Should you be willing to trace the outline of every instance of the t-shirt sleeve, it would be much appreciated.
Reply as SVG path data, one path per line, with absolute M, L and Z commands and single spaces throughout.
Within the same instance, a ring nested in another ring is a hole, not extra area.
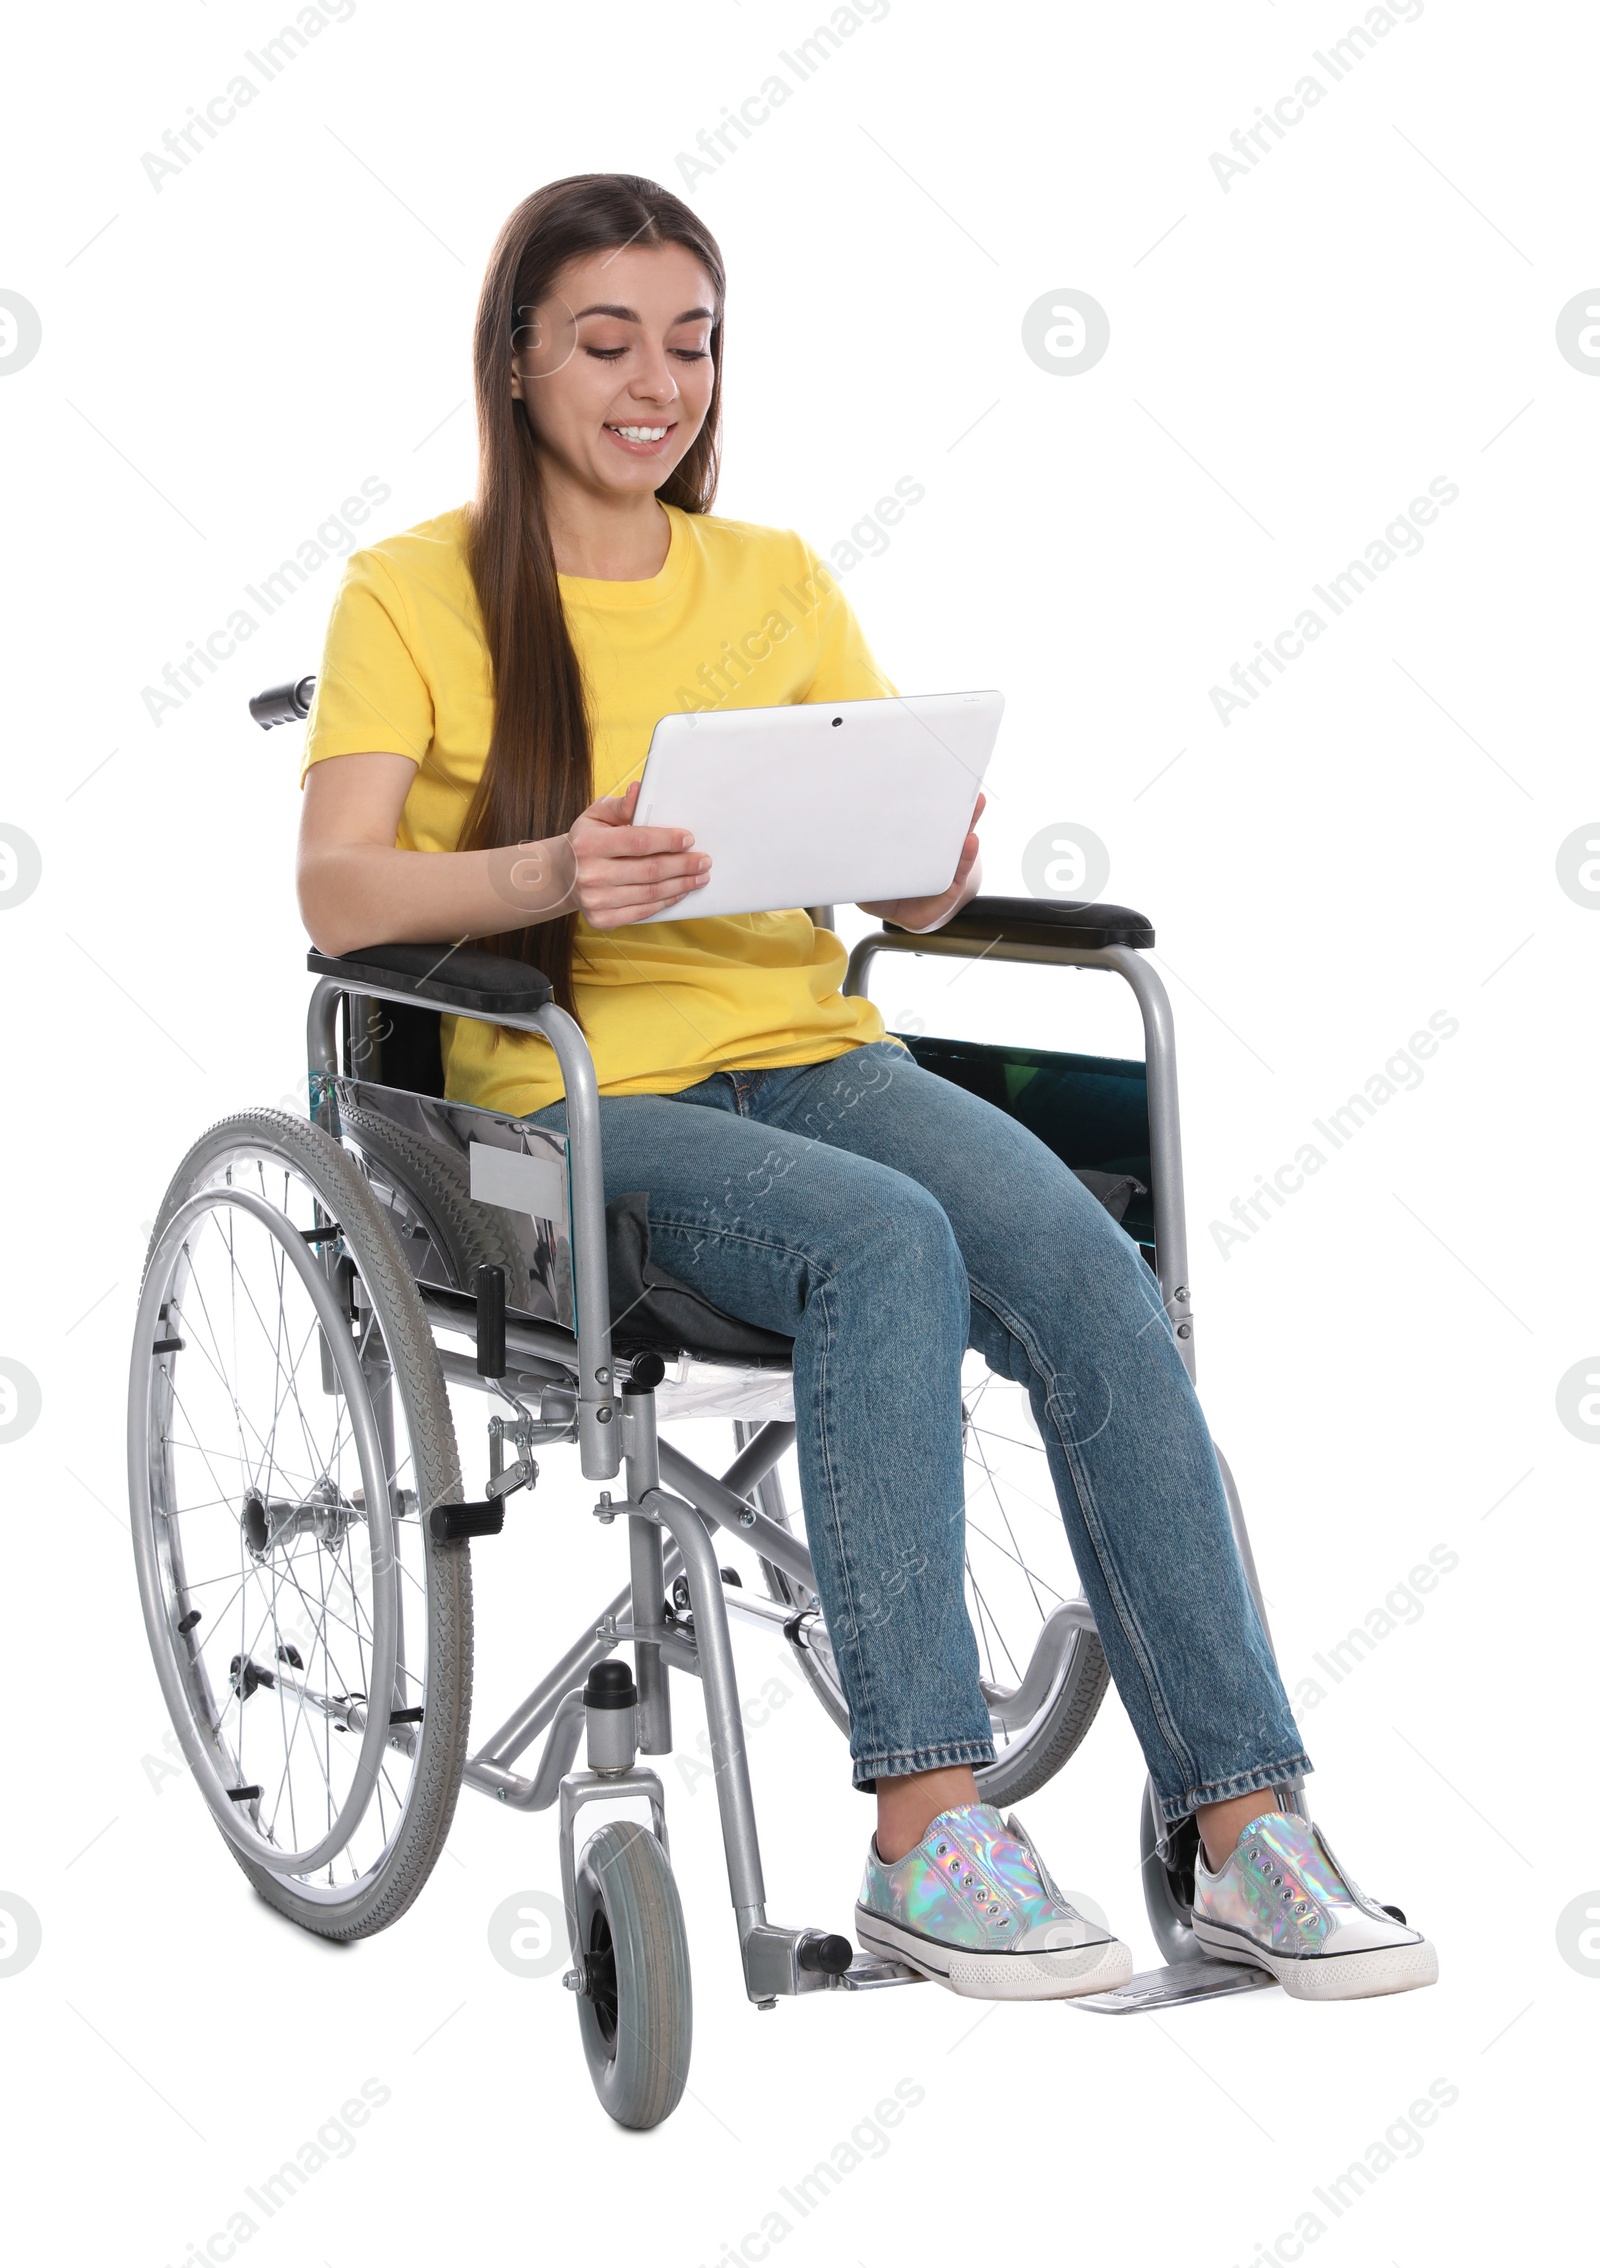
M 371 550 L 351 555 L 330 618 L 305 738 L 301 785 L 313 764 L 334 756 L 371 752 L 403 754 L 421 766 L 431 745 L 434 726 L 433 697 L 414 650 L 414 640 L 403 592 L 381 559 Z
M 897 696 L 899 689 L 880 670 L 860 624 L 835 576 L 804 541 L 807 586 L 819 595 L 812 621 L 817 642 L 815 674 L 804 700 L 813 702 Z

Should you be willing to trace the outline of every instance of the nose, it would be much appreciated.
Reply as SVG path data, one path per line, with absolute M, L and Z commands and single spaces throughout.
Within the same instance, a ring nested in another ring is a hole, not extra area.
M 638 399 L 667 404 L 679 399 L 679 388 L 665 357 L 664 349 L 658 344 L 646 345 L 642 367 L 630 385 L 630 394 Z

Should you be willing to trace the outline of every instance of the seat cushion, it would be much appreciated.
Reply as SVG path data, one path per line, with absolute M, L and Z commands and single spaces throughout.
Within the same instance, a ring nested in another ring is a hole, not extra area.
M 651 1256 L 647 1192 L 637 1191 L 619 1195 L 606 1206 L 608 1269 L 614 1349 L 624 1355 L 647 1350 L 676 1354 L 685 1351 L 728 1360 L 788 1363 L 792 1353 L 791 1339 L 723 1313 L 693 1288 L 662 1268 Z

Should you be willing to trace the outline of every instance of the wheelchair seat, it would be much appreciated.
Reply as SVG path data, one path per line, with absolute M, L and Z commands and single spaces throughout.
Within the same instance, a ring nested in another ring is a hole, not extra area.
M 1150 1244 L 1149 1139 L 1142 1063 L 899 1034 L 921 1066 L 981 1097 L 1031 1128 L 1142 1246 Z M 406 993 L 362 1006 L 364 1030 L 346 1033 L 345 1072 L 360 1058 L 360 1113 L 377 1148 L 405 1144 L 390 1161 L 404 1167 L 418 1155 L 399 1128 L 380 1132 L 369 1125 L 372 1116 L 407 1118 L 401 1096 L 445 1103 L 440 1017 L 451 1009 L 510 1015 L 534 1013 L 552 998 L 548 978 L 531 965 L 513 982 L 500 956 L 421 944 L 376 946 L 341 958 L 310 951 L 307 966 L 321 976 L 362 978 Z M 722 1311 L 656 1261 L 650 1251 L 647 1191 L 621 1193 L 606 1206 L 607 1254 L 614 1351 L 626 1361 L 647 1352 L 677 1363 L 788 1371 L 793 1340 Z M 1142 916 L 1120 907 L 1061 905 L 979 898 L 950 928 L 991 928 L 1031 944 L 1051 934 L 1095 947 L 1112 938 L 1146 942 L 1151 933 Z M 508 1307 L 546 1325 L 563 1319 L 529 1279 L 507 1234 L 492 1235 L 491 1207 L 470 1203 L 462 1189 L 449 1207 L 457 1230 L 450 1275 L 463 1294 L 479 1260 L 508 1260 Z M 570 1291 L 570 1254 L 551 1255 L 565 1269 Z

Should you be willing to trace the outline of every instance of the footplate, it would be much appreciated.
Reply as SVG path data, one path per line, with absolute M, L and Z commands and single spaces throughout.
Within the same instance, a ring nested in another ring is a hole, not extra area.
M 887 1958 L 858 1954 L 848 1970 L 830 1980 L 835 1989 L 858 1991 L 910 1983 L 923 1983 L 929 1981 L 921 1972 Z
M 1253 1965 L 1198 1959 L 1137 1973 L 1116 1990 L 1065 2000 L 1063 2006 L 1111 2014 L 1146 2012 L 1276 1985 L 1273 1975 Z

